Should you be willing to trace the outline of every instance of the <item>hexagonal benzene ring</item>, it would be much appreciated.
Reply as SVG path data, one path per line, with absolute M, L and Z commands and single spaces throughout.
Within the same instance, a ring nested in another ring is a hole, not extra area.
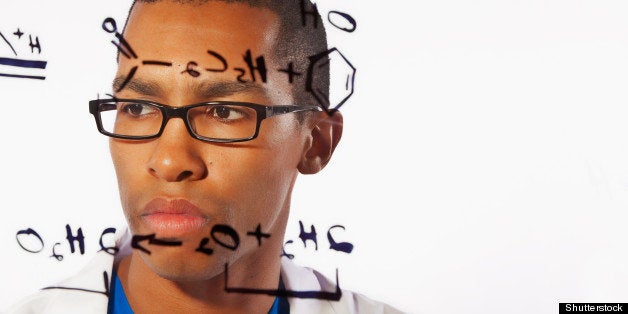
M 350 98 L 354 91 L 354 86 L 356 69 L 337 48 L 332 48 L 324 52 L 309 57 L 310 62 L 306 82 L 306 91 L 312 94 L 322 108 L 324 108 L 328 113 L 337 110 Z M 314 83 L 317 72 L 322 70 L 326 67 L 329 67 L 330 77 L 330 86 L 327 92 L 316 87 Z M 330 99 L 333 95 L 335 99 Z

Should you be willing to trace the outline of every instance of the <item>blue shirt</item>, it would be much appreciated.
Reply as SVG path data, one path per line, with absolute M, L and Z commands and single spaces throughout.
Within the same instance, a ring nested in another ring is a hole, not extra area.
M 113 271 L 111 281 L 113 284 L 110 288 L 110 293 L 108 305 L 108 314 L 134 314 L 129 304 L 120 281 L 115 271 Z

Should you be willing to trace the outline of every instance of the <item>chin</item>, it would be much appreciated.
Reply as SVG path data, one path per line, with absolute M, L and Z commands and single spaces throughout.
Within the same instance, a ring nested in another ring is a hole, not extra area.
M 163 278 L 175 282 L 211 280 L 224 272 L 224 265 L 230 260 L 229 256 L 220 255 L 215 252 L 211 255 L 207 255 L 187 249 L 185 253 L 180 252 L 183 247 L 180 247 L 175 250 L 168 248 L 166 250 L 154 251 L 149 255 L 145 254 L 141 254 L 142 260 L 154 273 Z

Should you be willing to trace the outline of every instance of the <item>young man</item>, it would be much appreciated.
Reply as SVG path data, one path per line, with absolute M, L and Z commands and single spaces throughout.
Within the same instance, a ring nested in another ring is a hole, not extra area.
M 362 313 L 397 312 L 392 308 L 348 291 L 337 291 L 336 283 L 311 270 L 299 267 L 280 257 L 290 206 L 291 192 L 298 173 L 313 174 L 325 167 L 341 137 L 343 116 L 338 112 L 328 113 L 320 108 L 305 88 L 305 75 L 288 77 L 285 71 L 275 71 L 291 63 L 300 71 L 305 70 L 308 57 L 327 50 L 325 35 L 318 17 L 319 28 L 301 25 L 300 1 L 137 1 L 130 12 L 123 36 L 138 58 L 120 54 L 113 99 L 90 101 L 90 111 L 95 115 L 100 131 L 111 137 L 110 148 L 118 180 L 122 205 L 132 235 L 115 244 L 121 248 L 115 257 L 105 250 L 79 275 L 57 286 L 48 288 L 17 306 L 15 312 L 88 313 L 92 312 L 181 313 Z M 317 89 L 328 89 L 328 69 L 311 78 Z M 129 241 L 135 249 L 128 250 Z

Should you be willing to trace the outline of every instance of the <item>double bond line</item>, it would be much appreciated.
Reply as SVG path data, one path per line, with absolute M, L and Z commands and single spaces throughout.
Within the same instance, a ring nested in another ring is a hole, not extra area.
M 22 68 L 45 69 L 47 65 L 47 61 L 27 60 L 22 59 L 8 58 L 0 57 L 0 65 L 4 65 L 18 67 Z M 0 73 L 0 76 L 5 77 L 21 78 L 34 79 L 44 80 L 46 78 L 43 76 L 25 75 L 2 73 Z

